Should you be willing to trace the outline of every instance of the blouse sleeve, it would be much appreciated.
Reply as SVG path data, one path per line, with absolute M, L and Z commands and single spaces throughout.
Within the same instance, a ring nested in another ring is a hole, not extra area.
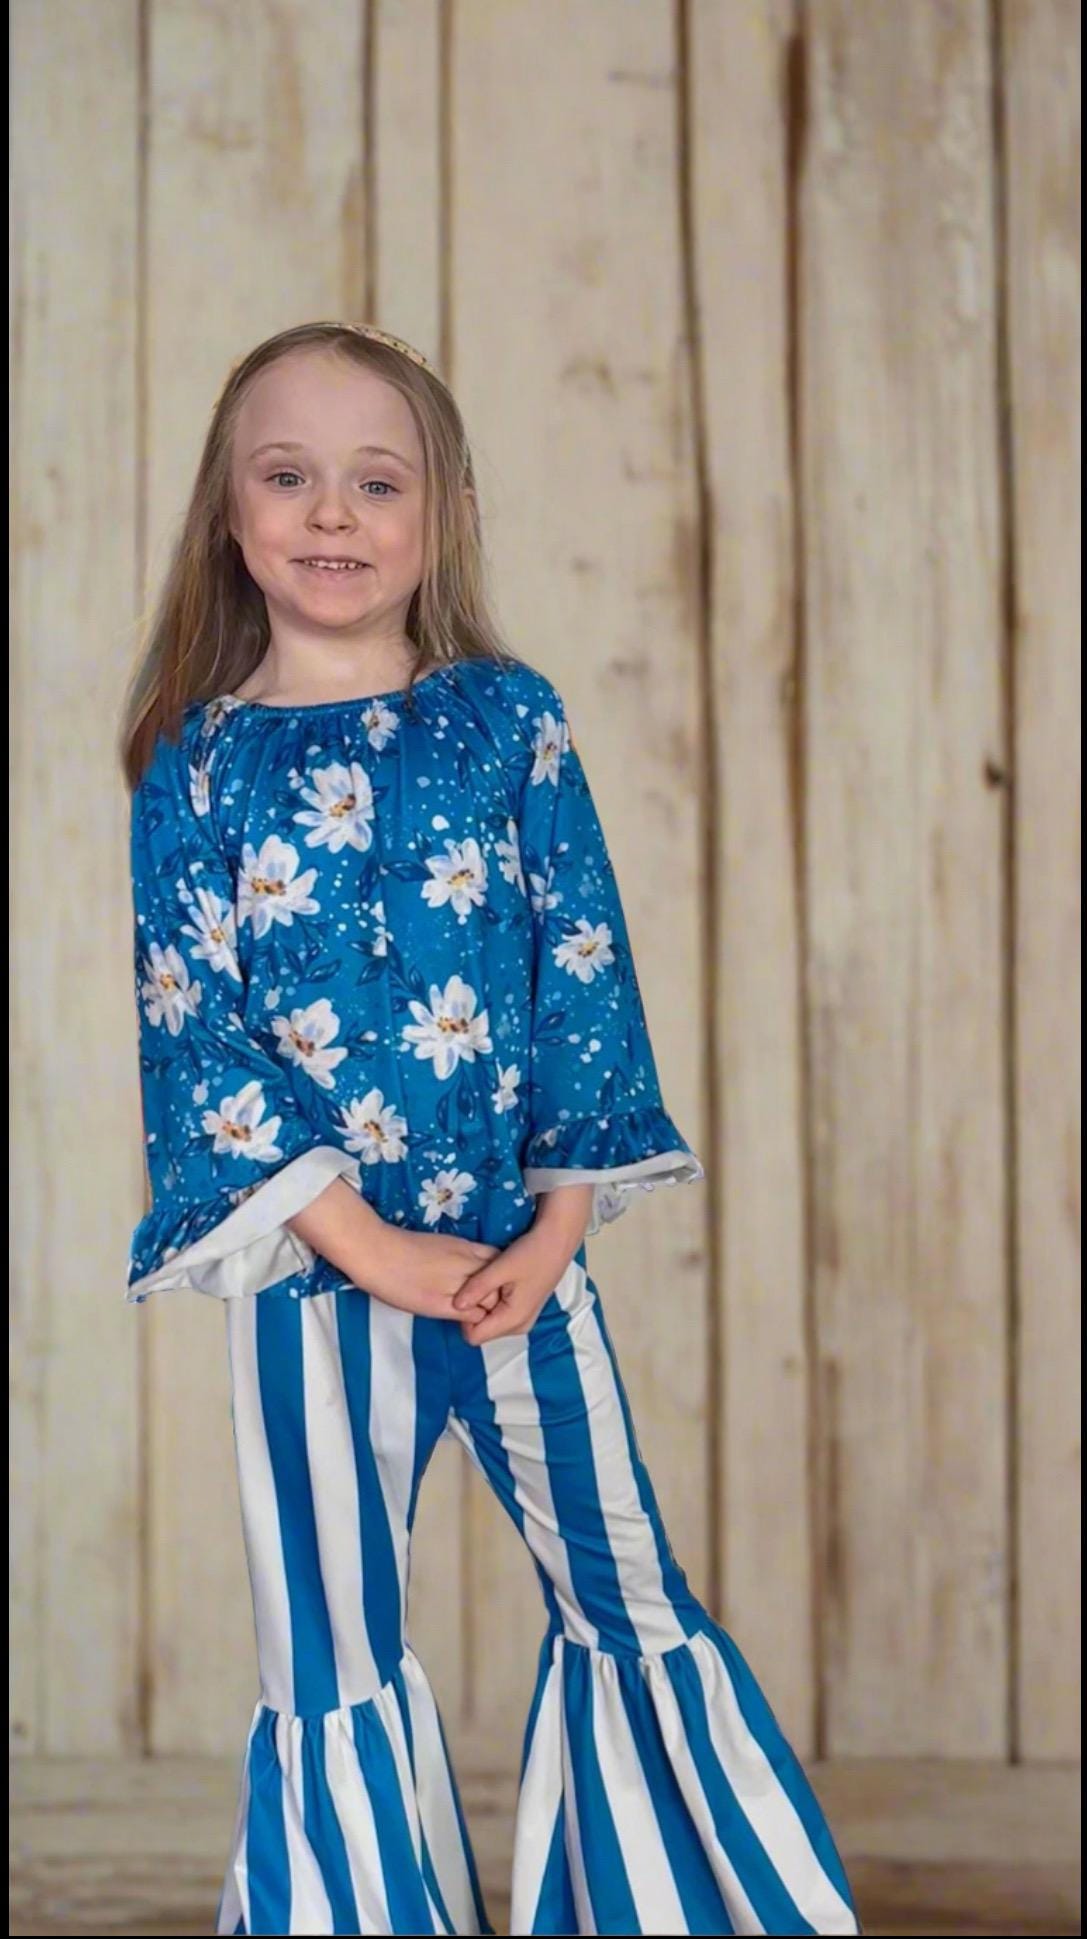
M 244 987 L 237 949 L 233 873 L 216 840 L 205 775 L 190 769 L 184 737 L 178 746 L 160 737 L 150 766 L 133 794 L 130 837 L 140 1081 L 150 1206 L 131 1238 L 126 1301 L 139 1303 L 153 1291 L 189 1289 L 226 1299 L 258 1293 L 314 1265 L 315 1252 L 284 1224 L 341 1174 L 358 1189 L 358 1163 L 322 1137 L 301 1110 L 285 1067 L 247 1033 L 243 1021 Z
M 522 1163 L 525 1189 L 534 1194 L 577 1182 L 595 1185 L 588 1237 L 623 1213 L 634 1191 L 703 1178 L 703 1166 L 665 1109 L 615 873 L 582 763 L 574 746 L 560 695 L 549 685 L 548 703 L 534 719 L 533 762 L 525 783 L 518 826 L 522 868 L 532 907 L 535 957 L 528 1098 L 529 1118 Z

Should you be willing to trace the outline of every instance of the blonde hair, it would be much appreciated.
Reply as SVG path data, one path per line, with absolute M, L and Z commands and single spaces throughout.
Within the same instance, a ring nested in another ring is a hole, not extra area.
M 160 734 L 177 743 L 185 707 L 192 701 L 215 698 L 240 686 L 262 660 L 271 638 L 266 603 L 230 530 L 232 441 L 242 401 L 255 376 L 291 351 L 324 348 L 370 369 L 401 392 L 413 413 L 424 455 L 425 495 L 422 577 L 409 605 L 404 628 L 415 650 L 407 701 L 421 667 L 483 657 L 505 664 L 516 660 L 491 617 L 485 592 L 481 529 L 471 459 L 461 415 L 452 394 L 417 351 L 377 330 L 332 321 L 298 325 L 266 339 L 234 364 L 216 401 L 181 532 L 163 586 L 140 641 L 138 662 L 126 690 L 119 744 L 119 759 L 130 790 L 139 784 Z

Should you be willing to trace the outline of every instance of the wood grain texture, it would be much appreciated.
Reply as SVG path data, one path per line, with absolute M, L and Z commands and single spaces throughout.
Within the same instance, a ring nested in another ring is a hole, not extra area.
M 690 364 L 684 324 L 676 149 L 676 46 L 668 0 L 632 8 L 613 0 L 586 8 L 560 0 L 549 7 L 546 32 L 531 0 L 457 8 L 451 51 L 451 371 L 475 450 L 499 612 L 513 647 L 549 676 L 563 694 L 616 867 L 667 1105 L 696 1149 L 704 1148 L 701 1074 L 704 1046 L 690 1019 L 701 1014 L 699 709 Z M 589 1267 L 610 1326 L 642 1446 L 674 1549 L 697 1591 L 707 1574 L 704 1185 L 645 1193 L 589 1244 Z M 532 1566 L 482 1488 L 473 1485 L 469 1598 L 479 1632 L 471 1701 L 475 1725 L 517 1748 L 545 1615 Z
M 134 586 L 136 439 L 134 368 L 137 77 L 134 4 L 112 0 L 90 9 L 68 0 L 48 8 L 23 0 L 12 9 L 12 65 L 22 80 L 12 99 L 12 586 L 10 787 L 15 830 L 11 851 L 12 1285 L 12 1739 L 18 1748 L 53 1753 L 131 1752 L 138 1747 L 139 1542 L 137 1333 L 121 1299 L 130 1223 L 139 1215 L 140 1139 L 129 1079 L 134 1070 L 129 894 L 122 793 L 109 724 L 117 716 Z M 63 102 L 65 139 L 57 141 L 56 103 Z
M 800 389 L 805 590 L 804 750 L 814 1256 L 820 1421 L 820 1541 L 827 1752 L 1002 1756 L 1007 1747 L 1008 1634 L 1005 1167 L 1002 830 L 1006 753 L 1001 707 L 993 206 L 987 13 L 977 0 L 869 9 L 826 0 L 810 9 L 802 222 Z
M 234 360 L 273 331 L 309 319 L 353 314 L 362 302 L 360 11 L 354 0 L 326 0 L 319 36 L 303 0 L 155 0 L 150 13 L 147 305 L 149 587 L 158 584 L 183 512 L 215 397 Z M 149 1467 L 151 1510 L 152 1749 L 231 1753 L 240 1743 L 257 1694 L 255 1646 L 235 1474 L 223 1312 L 213 1300 L 194 1295 L 149 1301 L 136 1318 L 148 1329 L 150 1349 Z
M 794 21 L 790 3 L 722 8 L 707 0 L 692 9 L 689 59 L 693 246 L 712 564 L 708 640 L 713 709 L 716 1045 L 719 1356 L 716 1368 L 720 1515 L 717 1530 L 725 1623 L 744 1649 L 799 1753 L 813 1752 L 816 1726 L 807 1374 L 798 803 L 793 755 L 797 701 L 796 579 L 789 378 L 791 315 L 788 109 Z
M 372 9 L 372 31 L 367 45 L 368 275 L 365 317 L 415 345 L 443 376 L 445 291 L 442 120 L 446 77 L 436 0 L 407 0 L 407 5 L 380 5 Z M 462 1760 L 469 1616 L 464 1591 L 464 1457 L 459 1446 L 447 1439 L 439 1443 L 421 1486 L 411 1547 L 408 1634 L 435 1692 L 455 1760 Z
M 1079 1930 L 1079 1781 L 1075 1768 L 1012 1769 L 968 1763 L 853 1760 L 807 1767 L 856 1889 L 865 1933 L 909 1934 L 1072 1934 Z M 200 1934 L 208 1931 L 221 1883 L 238 1776 L 233 1762 L 171 1758 L 139 1763 L 23 1760 L 16 1776 L 12 1825 L 12 1930 L 22 1934 Z M 464 1781 L 463 1800 L 489 1913 L 499 1933 L 507 1932 L 515 1784 L 509 1773 L 481 1771 Z
M 1081 939 L 1081 640 L 1079 593 L 1081 542 L 1080 313 L 1080 8 L 1064 0 L 1004 1 L 1001 11 L 1006 186 L 1011 508 L 1014 601 L 1015 1009 L 1017 1312 L 1017 1467 L 1018 1631 L 1017 1751 L 1029 1759 L 1079 1756 L 1080 1575 Z

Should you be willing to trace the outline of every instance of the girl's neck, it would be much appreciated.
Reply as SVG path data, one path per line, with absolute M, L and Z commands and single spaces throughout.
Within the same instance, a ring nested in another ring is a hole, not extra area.
M 400 656 L 384 654 L 331 681 L 325 668 L 323 676 L 303 682 L 297 677 L 285 677 L 269 651 L 258 666 L 234 692 L 237 698 L 284 706 L 318 705 L 407 687 L 417 662 L 408 649 Z M 431 671 L 436 662 L 428 660 L 418 665 L 418 679 Z

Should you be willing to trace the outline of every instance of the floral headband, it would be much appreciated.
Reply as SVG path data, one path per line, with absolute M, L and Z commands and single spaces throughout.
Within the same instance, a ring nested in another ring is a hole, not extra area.
M 417 350 L 400 338 L 385 332 L 373 325 L 363 324 L 340 323 L 336 327 L 379 341 L 395 349 L 415 363 L 432 374 L 436 374 L 427 359 Z

